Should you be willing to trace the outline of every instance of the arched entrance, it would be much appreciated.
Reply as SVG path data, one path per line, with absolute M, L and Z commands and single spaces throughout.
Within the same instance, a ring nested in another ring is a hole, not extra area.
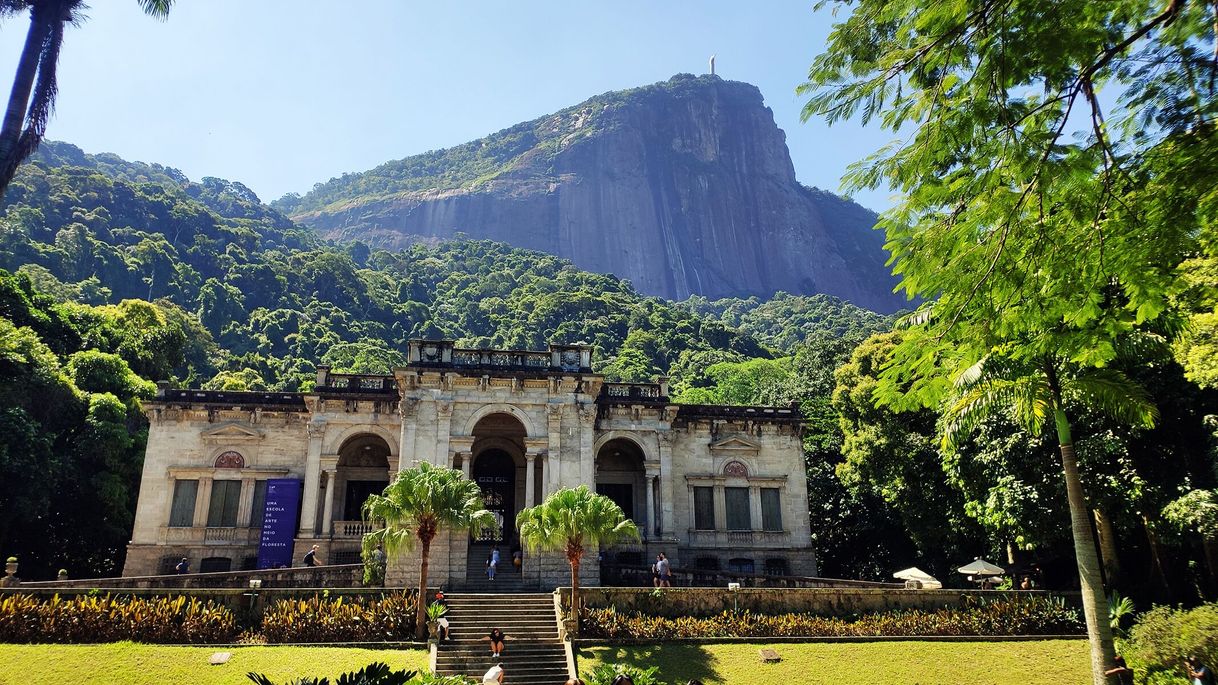
M 482 489 L 485 508 L 495 514 L 499 531 L 486 531 L 479 539 L 483 541 L 504 542 L 510 535 L 510 530 L 514 525 L 516 509 L 515 505 L 516 467 L 514 460 L 507 452 L 501 449 L 492 448 L 483 451 L 476 458 L 473 464 L 472 476 Z
M 524 505 L 524 480 L 525 462 L 524 458 L 526 430 L 518 419 L 506 413 L 493 413 L 479 420 L 473 431 L 474 438 L 471 477 L 482 489 L 485 508 L 495 514 L 498 524 L 497 531 L 485 531 L 478 541 L 508 543 L 515 539 L 515 517 Z
M 648 531 L 650 523 L 646 519 L 647 510 L 646 503 L 645 456 L 638 444 L 631 440 L 623 438 L 616 438 L 607 442 L 598 450 L 596 458 L 596 493 L 609 497 L 621 507 L 625 515 L 638 523 L 640 530 Z
M 335 487 L 334 520 L 353 522 L 362 520 L 361 509 L 370 494 L 380 494 L 389 483 L 389 462 L 390 448 L 384 439 L 377 435 L 365 433 L 353 436 L 344 442 L 340 449 L 335 474 Z

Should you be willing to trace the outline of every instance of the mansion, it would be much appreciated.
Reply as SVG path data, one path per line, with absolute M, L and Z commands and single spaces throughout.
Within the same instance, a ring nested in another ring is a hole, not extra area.
M 442 531 L 432 547 L 430 577 L 434 585 L 459 586 L 467 580 L 467 568 L 480 573 L 490 544 L 498 544 L 508 565 L 515 542 L 514 516 L 562 487 L 587 486 L 617 502 L 638 525 L 643 541 L 600 550 L 600 563 L 645 567 L 662 550 L 676 567 L 777 575 L 815 575 L 799 414 L 797 409 L 676 404 L 669 402 L 667 383 L 611 383 L 592 371 L 590 346 L 552 344 L 547 351 L 462 350 L 449 341 L 410 341 L 408 364 L 387 375 L 339 374 L 319 366 L 314 388 L 306 392 L 229 392 L 161 388 L 145 408 L 150 424 L 135 522 L 123 575 L 167 574 L 185 556 L 194 572 L 257 568 L 269 542 L 263 527 L 280 526 L 283 561 L 296 566 L 315 544 L 325 564 L 359 562 L 361 536 L 374 525 L 361 520 L 360 509 L 368 494 L 380 493 L 397 471 L 423 461 L 460 470 L 483 487 L 485 505 L 504 523 L 501 530 L 476 540 L 464 531 Z M 566 560 L 557 554 L 526 559 L 524 574 L 546 589 L 570 582 Z M 418 553 L 407 553 L 390 563 L 388 583 L 405 584 L 418 577 Z M 589 550 L 583 570 L 592 585 L 600 582 L 597 550 Z M 273 493 L 286 482 L 295 496 L 281 500 Z

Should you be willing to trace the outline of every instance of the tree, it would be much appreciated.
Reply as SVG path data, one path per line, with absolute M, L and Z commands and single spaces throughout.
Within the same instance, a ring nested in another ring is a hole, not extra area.
M 1179 315 L 1170 308 L 1181 262 L 1198 249 L 1198 236 L 1213 232 L 1218 151 L 1212 23 L 1211 3 L 1180 0 L 941 2 L 934 0 L 858 0 L 832 32 L 826 52 L 815 59 L 801 92 L 810 96 L 803 116 L 824 116 L 831 122 L 856 116 L 900 134 L 900 139 L 852 167 L 844 182 L 852 189 L 886 187 L 902 191 L 902 199 L 880 220 L 901 286 L 910 297 L 932 298 L 909 319 L 911 335 L 896 350 L 876 395 L 893 406 L 939 406 L 959 379 L 969 400 L 959 410 L 1016 402 L 1017 415 L 1055 424 L 1059 438 L 1090 640 L 1093 678 L 1099 684 L 1114 655 L 1064 400 L 1071 392 L 1144 422 L 1151 414 L 1129 382 L 1106 372 L 1124 335 L 1152 326 L 1170 336 L 1179 330 Z M 1106 111 L 1099 92 L 1113 82 L 1122 89 L 1116 110 Z
M 66 25 L 83 21 L 84 0 L 0 0 L 0 17 L 29 9 L 30 25 L 18 65 L 0 132 L 0 197 L 4 194 L 19 165 L 37 149 L 53 111 L 57 92 L 57 64 Z M 145 13 L 158 18 L 166 17 L 174 0 L 137 0 Z
M 586 485 L 575 488 L 564 488 L 550 495 L 542 504 L 522 510 L 516 518 L 522 544 L 531 551 L 552 551 L 564 553 L 570 566 L 572 587 L 570 605 L 576 634 L 579 626 L 579 570 L 583 554 L 590 548 L 637 540 L 641 537 L 638 528 L 610 498 L 593 493 Z
M 371 495 L 362 507 L 363 519 L 383 523 L 385 527 L 364 535 L 363 548 L 368 554 L 379 544 L 383 544 L 386 554 L 391 558 L 404 551 L 412 549 L 416 538 L 420 544 L 420 574 L 415 633 L 420 637 L 425 637 L 427 585 L 431 544 L 440 530 L 446 528 L 477 533 L 495 526 L 494 514 L 483 508 L 483 496 L 478 484 L 464 478 L 460 471 L 420 462 L 416 467 L 401 471 L 380 495 Z

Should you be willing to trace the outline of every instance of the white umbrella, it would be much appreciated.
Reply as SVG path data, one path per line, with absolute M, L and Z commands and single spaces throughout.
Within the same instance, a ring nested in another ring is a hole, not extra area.
M 923 589 L 942 589 L 942 583 L 923 571 L 915 567 L 911 567 L 894 573 L 892 577 L 902 580 L 911 580 L 918 581 L 921 585 Z
M 958 568 L 958 572 L 962 574 L 978 576 L 998 576 L 1006 573 L 1004 569 L 978 557 L 975 561 Z

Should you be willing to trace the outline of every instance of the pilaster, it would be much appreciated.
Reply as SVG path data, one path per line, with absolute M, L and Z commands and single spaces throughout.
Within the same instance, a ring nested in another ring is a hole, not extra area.
M 580 428 L 579 434 L 580 442 L 580 464 L 581 484 L 587 485 L 590 489 L 595 487 L 595 471 L 594 436 L 597 413 L 597 407 L 590 402 L 579 405 L 578 413 Z
M 545 489 L 544 496 L 548 497 L 560 488 L 560 476 L 562 417 L 564 404 L 552 401 L 546 406 L 547 416 L 547 432 L 548 448 L 545 472 Z
M 298 537 L 309 538 L 314 537 L 317 514 L 320 483 L 320 462 L 326 425 L 325 419 L 316 416 L 306 426 L 308 434 L 308 442 L 302 496 L 302 506 Z

